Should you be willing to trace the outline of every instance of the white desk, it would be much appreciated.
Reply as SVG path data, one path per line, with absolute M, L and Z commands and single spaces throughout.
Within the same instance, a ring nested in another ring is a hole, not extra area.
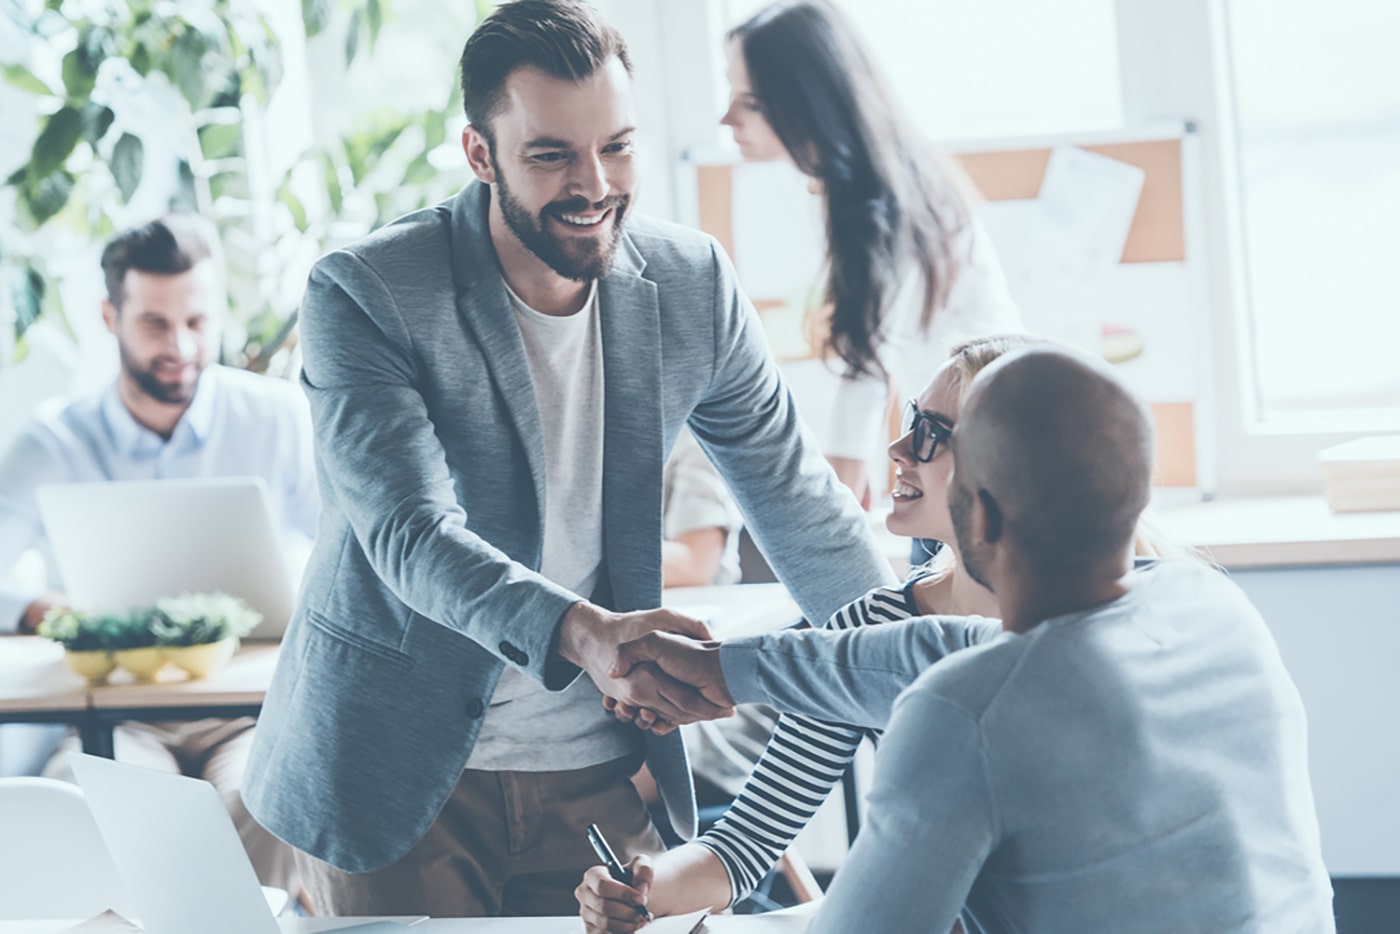
M 122 671 L 114 672 L 108 684 L 88 686 L 65 666 L 61 647 L 37 636 L 8 636 L 0 640 L 0 722 L 60 722 L 80 727 L 85 752 L 111 758 L 113 725 L 128 720 L 190 720 L 213 716 L 256 716 L 277 662 L 278 646 L 274 643 L 245 642 L 228 666 L 203 679 L 190 680 L 171 668 L 156 683 L 139 683 Z M 707 618 L 717 637 L 751 634 L 792 624 L 802 614 L 780 583 L 670 589 L 663 593 L 663 605 Z
M 582 934 L 582 923 L 576 916 L 550 918 L 446 919 L 425 920 L 402 926 L 404 934 Z M 702 931 L 711 934 L 800 934 L 809 922 L 811 914 L 781 912 L 768 915 L 742 916 L 720 916 L 708 918 Z M 349 928 L 377 920 L 370 918 L 307 918 L 287 917 L 279 919 L 283 934 L 316 934 Z M 0 921 L 0 934 L 62 934 L 78 925 L 78 921 Z
M 759 633 L 787 626 L 802 618 L 802 612 L 781 583 L 774 582 L 666 589 L 663 593 L 662 604 L 667 608 L 707 620 L 715 637 L 720 639 Z

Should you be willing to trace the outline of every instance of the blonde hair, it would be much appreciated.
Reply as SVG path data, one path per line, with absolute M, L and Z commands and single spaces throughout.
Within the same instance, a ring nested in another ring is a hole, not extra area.
M 974 379 L 981 371 L 1007 353 L 1031 347 L 1049 345 L 1050 341 L 1020 332 L 1008 332 L 966 340 L 951 348 L 948 364 L 956 375 L 959 409 L 960 411 Z
M 1032 347 L 1045 346 L 1057 346 L 1057 342 L 1020 332 L 1008 332 L 966 340 L 954 346 L 950 351 L 949 364 L 956 375 L 959 412 L 965 403 L 973 381 L 980 372 L 1005 354 Z M 1137 556 L 1170 559 L 1186 558 L 1211 563 L 1199 550 L 1173 542 L 1150 517 L 1150 507 L 1139 518 L 1134 539 L 1134 552 Z

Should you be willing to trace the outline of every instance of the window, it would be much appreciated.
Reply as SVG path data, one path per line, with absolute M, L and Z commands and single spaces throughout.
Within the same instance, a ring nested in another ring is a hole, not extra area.
M 1122 122 L 1114 0 L 939 0 L 915 4 L 904 0 L 834 0 L 865 38 L 904 108 L 926 136 L 935 141 L 1029 135 L 1119 127 Z M 743 21 L 772 0 L 727 0 L 723 5 L 725 30 Z
M 1266 427 L 1301 429 L 1324 414 L 1334 427 L 1393 429 L 1400 421 L 1400 366 L 1395 363 L 1400 340 L 1400 283 L 1392 272 L 1400 249 L 1400 56 L 1400 7 L 1391 0 L 1338 0 L 1325 6 L 1313 0 L 1228 0 L 1226 30 L 1239 158 L 1242 228 L 1249 300 L 1249 330 L 1259 417 Z

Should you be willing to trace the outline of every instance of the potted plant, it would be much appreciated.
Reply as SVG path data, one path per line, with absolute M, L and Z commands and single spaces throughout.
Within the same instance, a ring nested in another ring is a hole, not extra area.
M 106 618 L 92 619 L 72 609 L 55 607 L 47 612 L 37 629 L 39 635 L 59 643 L 65 648 L 65 661 L 71 669 L 90 683 L 102 683 L 117 665 L 112 649 L 110 620 Z
M 167 659 L 151 625 L 153 614 L 149 609 L 142 610 L 138 609 L 125 616 L 105 617 L 107 629 L 117 665 L 131 673 L 139 681 L 145 682 L 154 680 L 166 664 Z
M 150 628 L 156 640 L 163 648 L 165 658 L 187 672 L 194 678 L 204 677 L 228 662 L 236 650 L 240 639 L 253 629 L 263 619 L 260 614 L 243 601 L 222 593 L 190 594 L 159 601 L 150 615 Z

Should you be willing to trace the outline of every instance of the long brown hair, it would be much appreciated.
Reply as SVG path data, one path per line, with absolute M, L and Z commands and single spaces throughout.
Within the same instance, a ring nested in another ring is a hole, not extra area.
M 828 257 L 827 297 L 833 307 L 828 344 L 854 374 L 884 374 L 877 349 L 886 335 L 886 313 L 911 262 L 920 271 L 926 289 L 922 325 L 926 329 L 946 300 L 958 270 L 952 242 L 967 223 L 967 210 L 959 189 L 931 149 L 908 126 L 851 27 L 834 7 L 822 0 L 804 0 L 770 5 L 730 32 L 729 40 L 739 42 L 756 96 L 771 127 L 800 171 L 820 180 L 825 190 Z

